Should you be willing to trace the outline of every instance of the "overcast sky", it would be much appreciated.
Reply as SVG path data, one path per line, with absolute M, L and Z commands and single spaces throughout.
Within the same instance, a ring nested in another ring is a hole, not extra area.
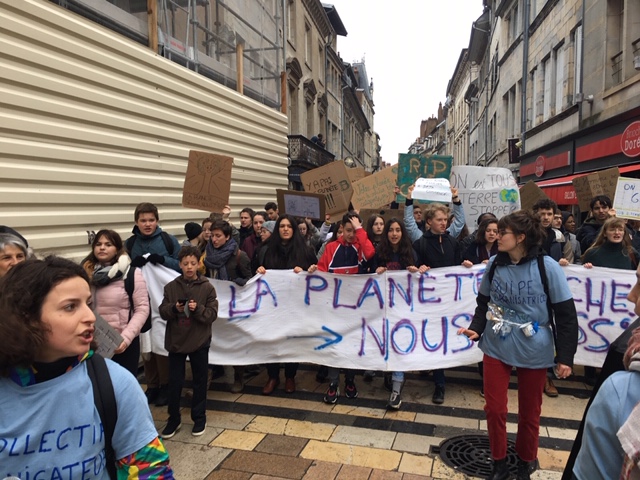
M 482 13 L 482 0 L 396 0 L 392 1 L 374 0 L 324 0 L 324 3 L 333 4 L 342 20 L 349 35 L 337 38 L 337 49 L 344 61 L 349 62 L 359 61 L 364 58 L 368 76 L 374 80 L 374 129 L 379 134 L 382 147 L 381 154 L 384 161 L 396 164 L 398 153 L 406 153 L 409 147 L 420 134 L 420 121 L 437 115 L 438 104 L 445 102 L 447 85 L 452 75 L 462 49 L 468 48 L 472 24 Z

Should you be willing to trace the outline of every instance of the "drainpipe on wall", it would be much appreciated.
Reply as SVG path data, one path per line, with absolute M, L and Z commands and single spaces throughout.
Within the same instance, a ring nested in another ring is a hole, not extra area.
M 584 77 L 583 73 L 584 69 L 584 58 L 585 60 L 584 51 L 585 25 L 585 0 L 583 0 L 581 10 L 582 8 L 582 32 L 580 44 L 581 44 L 580 67 L 580 72 L 576 72 L 576 74 L 579 74 L 579 89 L 580 93 L 584 94 L 583 89 L 583 83 Z M 580 102 L 578 113 L 578 129 L 580 129 L 582 125 L 583 117 L 583 110 L 584 102 Z
M 523 53 L 522 76 L 521 109 L 521 114 L 520 155 L 525 154 L 525 141 L 527 122 L 527 91 L 528 69 L 529 41 L 529 27 L 531 2 L 530 0 L 526 0 L 525 4 L 523 24 Z M 535 102 L 536 98 L 531 100 Z
M 287 81 L 286 69 L 287 51 L 288 32 L 287 13 L 286 8 L 287 4 L 287 0 L 281 0 L 282 16 L 283 33 L 282 56 L 283 74 L 284 72 L 283 78 L 281 78 L 281 113 L 282 113 L 288 116 L 288 103 L 286 100 L 287 90 L 286 80 Z M 289 118 L 288 124 L 290 124 L 290 120 Z M 283 108 L 283 106 L 287 108 Z

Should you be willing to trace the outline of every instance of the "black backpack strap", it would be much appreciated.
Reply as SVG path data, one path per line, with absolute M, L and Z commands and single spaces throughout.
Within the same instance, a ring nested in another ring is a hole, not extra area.
M 487 274 L 488 275 L 489 283 L 491 283 L 493 279 L 495 272 L 495 271 L 497 267 L 497 263 L 495 259 L 494 260 Z
M 169 256 L 173 256 L 174 250 L 174 244 L 171 237 L 167 232 L 161 231 L 161 237 L 164 243 L 164 244 Z
M 130 266 L 129 271 L 128 269 L 127 275 L 124 279 L 124 287 L 128 297 L 129 303 L 129 312 L 128 319 L 131 320 L 134 310 L 133 294 L 135 286 L 135 268 L 137 267 Z
M 132 249 L 136 240 L 136 235 L 131 235 L 125 242 L 125 248 L 130 257 L 131 255 Z
M 106 468 L 110 478 L 113 480 L 117 480 L 116 463 L 115 452 L 112 445 L 112 441 L 117 421 L 117 407 L 114 389 L 105 359 L 99 355 L 94 353 L 87 361 L 87 371 L 92 384 L 95 405 L 100 417 L 102 423 L 105 439 L 105 446 Z
M 544 263 L 544 259 L 545 255 L 540 254 L 542 255 L 538 255 L 537 260 L 539 271 L 543 287 L 547 300 L 547 305 L 549 320 L 553 332 L 554 340 L 556 339 L 556 329 L 553 310 L 552 303 L 550 298 L 550 294 L 548 280 L 546 273 L 546 268 Z

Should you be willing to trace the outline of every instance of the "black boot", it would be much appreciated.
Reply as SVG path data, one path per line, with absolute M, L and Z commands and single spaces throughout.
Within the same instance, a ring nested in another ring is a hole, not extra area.
M 494 460 L 492 472 L 488 479 L 489 480 L 510 480 L 510 475 L 506 459 L 507 458 L 499 460 Z
M 527 462 L 519 458 L 517 468 L 517 475 L 516 480 L 530 480 L 530 474 L 534 472 L 537 468 L 537 461 Z
M 161 385 L 159 391 L 159 393 L 156 399 L 155 404 L 157 406 L 164 406 L 168 405 L 169 395 L 169 386 L 167 385 Z

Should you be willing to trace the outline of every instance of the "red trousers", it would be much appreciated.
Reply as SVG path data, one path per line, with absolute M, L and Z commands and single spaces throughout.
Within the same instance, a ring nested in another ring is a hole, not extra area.
M 537 458 L 539 429 L 543 391 L 548 369 L 530 369 L 517 367 L 518 389 L 518 428 L 515 448 L 520 459 L 530 462 Z M 508 410 L 507 406 L 508 400 L 507 395 L 511 372 L 513 367 L 485 354 L 484 359 L 484 390 L 486 403 L 484 409 L 486 414 L 491 453 L 494 460 L 500 460 L 505 458 L 507 454 L 507 432 L 506 423 Z

